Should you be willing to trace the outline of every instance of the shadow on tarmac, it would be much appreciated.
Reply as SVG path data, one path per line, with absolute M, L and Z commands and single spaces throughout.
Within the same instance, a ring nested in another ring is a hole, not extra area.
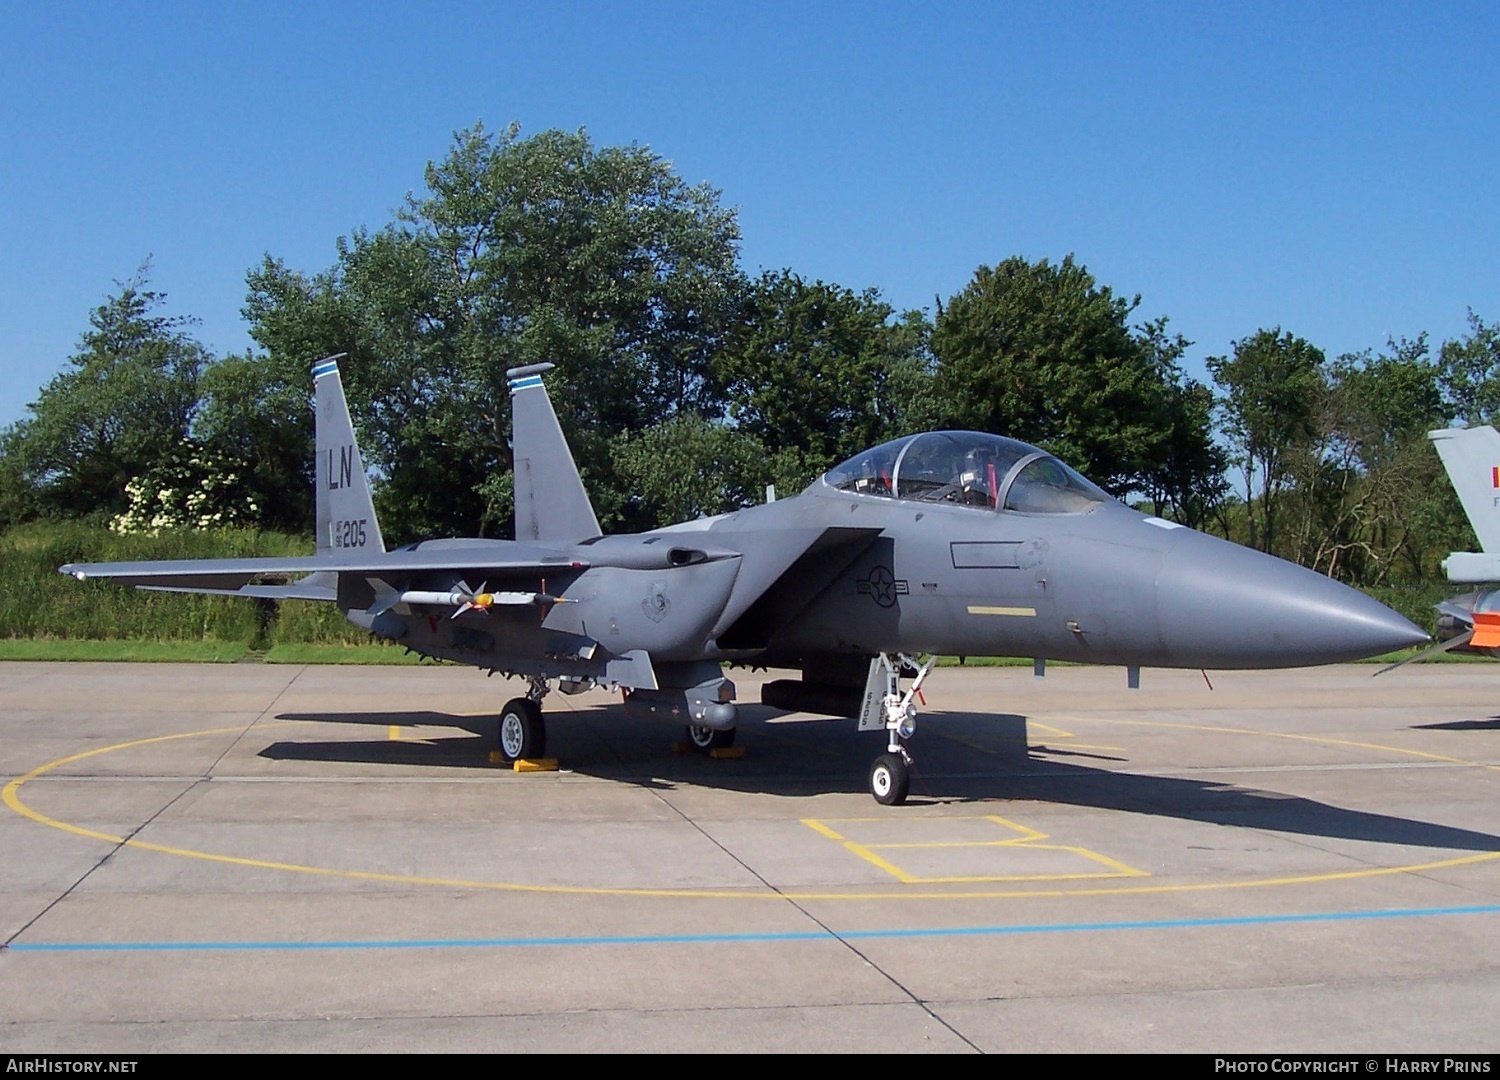
M 1412 730 L 1436 730 L 1459 731 L 1480 730 L 1489 731 L 1500 730 L 1500 716 L 1493 716 L 1488 718 L 1445 722 L 1419 725 L 1412 725 Z
M 1129 757 L 1028 741 L 1024 715 L 930 712 L 912 746 L 915 761 L 910 802 L 912 806 L 1028 800 L 1310 836 L 1466 852 L 1500 851 L 1500 836 L 1334 805 L 1297 795 L 1209 780 L 1118 772 L 1109 767 Z M 865 792 L 868 767 L 883 745 L 874 733 L 854 738 L 850 720 L 789 716 L 754 704 L 741 706 L 736 744 L 747 751 L 740 759 L 714 760 L 682 749 L 684 733 L 660 722 L 627 717 L 616 706 L 595 706 L 548 713 L 548 754 L 574 773 L 656 789 L 670 789 L 680 784 L 786 797 Z M 260 753 L 266 759 L 492 770 L 500 783 L 512 774 L 489 761 L 498 734 L 496 717 L 405 711 L 281 714 L 278 720 L 401 729 L 400 738 L 275 741 Z M 1500 725 L 1496 719 L 1429 726 L 1444 729 Z

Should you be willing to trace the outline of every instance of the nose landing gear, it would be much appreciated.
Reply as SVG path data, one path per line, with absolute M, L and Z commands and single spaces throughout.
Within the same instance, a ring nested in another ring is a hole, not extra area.
M 929 657 L 923 663 L 903 653 L 880 653 L 872 660 L 860 720 L 860 730 L 884 728 L 888 738 L 887 751 L 876 758 L 869 772 L 869 785 L 872 796 L 882 805 L 899 805 L 905 802 L 909 792 L 912 758 L 903 743 L 915 733 L 917 711 L 912 701 L 918 697 L 921 685 L 935 663 L 936 657 Z M 911 683 L 903 692 L 901 682 L 904 672 L 911 672 Z

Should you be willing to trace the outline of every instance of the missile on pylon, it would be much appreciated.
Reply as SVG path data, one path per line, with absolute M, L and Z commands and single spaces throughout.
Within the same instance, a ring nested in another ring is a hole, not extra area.
M 387 587 L 383 589 L 377 588 L 376 602 L 370 609 L 371 615 L 378 615 L 399 604 L 410 604 L 452 607 L 456 609 L 451 618 L 455 618 L 467 611 L 475 609 L 486 614 L 493 605 L 550 607 L 559 603 L 571 602 L 564 598 L 551 595 L 545 591 L 545 581 L 541 591 L 488 591 L 485 584 L 475 591 L 461 582 L 449 590 L 397 590 Z

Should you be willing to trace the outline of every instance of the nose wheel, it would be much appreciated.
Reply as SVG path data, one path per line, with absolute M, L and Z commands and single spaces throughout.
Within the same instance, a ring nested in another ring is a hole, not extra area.
M 874 658 L 866 691 L 866 712 L 876 703 L 872 699 L 878 698 L 878 707 L 888 739 L 887 750 L 875 759 L 869 773 L 869 789 L 876 801 L 882 805 L 899 805 L 905 802 L 909 793 L 912 758 L 903 743 L 915 733 L 917 712 L 913 701 L 918 698 L 921 685 L 937 659 L 934 655 L 922 663 L 904 654 L 882 653 Z M 914 672 L 910 684 L 903 690 L 901 684 L 903 671 Z
M 883 805 L 899 805 L 905 802 L 909 791 L 910 769 L 903 750 L 895 753 L 887 752 L 877 757 L 872 765 L 869 776 L 870 790 L 876 801 Z

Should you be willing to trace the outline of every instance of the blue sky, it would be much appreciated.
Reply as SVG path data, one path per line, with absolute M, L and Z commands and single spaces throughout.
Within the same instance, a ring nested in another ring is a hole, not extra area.
M 712 183 L 739 212 L 745 270 L 787 268 L 858 290 L 875 285 L 896 308 L 927 307 L 961 289 L 979 264 L 1073 254 L 1098 277 L 1194 341 L 1189 370 L 1263 326 L 1283 326 L 1332 353 L 1382 347 L 1389 337 L 1429 332 L 1435 342 L 1464 333 L 1467 308 L 1500 321 L 1500 64 L 1500 6 L 1489 4 L 555 3 L 41 4 L 0 5 L 0 425 L 16 420 L 73 350 L 91 309 L 150 256 L 152 283 L 216 354 L 251 347 L 241 310 L 246 271 L 268 253 L 309 272 L 331 265 L 338 236 L 383 225 L 460 128 L 520 121 L 524 132 L 585 127 L 598 144 L 642 143 L 672 162 L 687 181 Z

